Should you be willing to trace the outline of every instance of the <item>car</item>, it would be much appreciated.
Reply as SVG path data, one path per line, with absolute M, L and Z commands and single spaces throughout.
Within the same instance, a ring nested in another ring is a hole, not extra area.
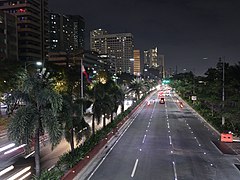
M 163 98 L 161 98 L 159 102 L 160 104 L 164 104 L 165 103 L 165 99 Z

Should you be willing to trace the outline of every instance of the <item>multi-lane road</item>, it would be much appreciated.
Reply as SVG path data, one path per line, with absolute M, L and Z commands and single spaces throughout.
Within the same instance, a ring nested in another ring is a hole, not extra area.
M 126 180 L 130 179 L 143 180 L 232 180 L 240 180 L 240 173 L 234 164 L 240 164 L 237 155 L 225 155 L 216 147 L 213 141 L 218 141 L 219 134 L 216 132 L 189 107 L 185 103 L 182 109 L 177 102 L 177 97 L 173 95 L 165 97 L 165 104 L 160 104 L 156 93 L 150 98 L 154 101 L 148 106 L 146 102 L 136 114 L 127 130 L 122 134 L 114 145 L 102 159 L 94 168 L 88 170 L 89 175 L 83 179 L 100 180 Z

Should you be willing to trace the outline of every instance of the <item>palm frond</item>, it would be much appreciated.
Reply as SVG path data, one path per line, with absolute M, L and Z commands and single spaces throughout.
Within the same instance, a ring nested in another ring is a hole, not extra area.
M 31 140 L 34 135 L 35 130 L 36 126 L 35 119 L 38 118 L 38 114 L 36 108 L 32 106 L 25 106 L 20 108 L 19 108 L 15 115 L 11 118 L 11 123 L 9 124 L 8 131 L 9 137 L 10 139 L 18 142 L 19 143 L 25 143 L 29 145 L 29 144 Z
M 44 129 L 46 129 L 48 133 L 52 147 L 53 148 L 58 144 L 59 144 L 62 138 L 62 131 L 61 124 L 58 120 L 57 116 L 55 116 L 53 112 L 50 110 L 45 109 L 41 114 L 44 127 Z

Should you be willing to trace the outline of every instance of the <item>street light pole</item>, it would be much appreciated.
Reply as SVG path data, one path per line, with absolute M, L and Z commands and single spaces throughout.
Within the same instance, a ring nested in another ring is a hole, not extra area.
M 223 57 L 223 64 L 222 69 L 223 67 L 222 72 L 222 112 L 223 110 L 222 115 L 222 125 L 226 124 L 225 123 L 225 118 L 223 112 L 224 112 L 224 108 L 225 104 L 224 105 L 225 97 L 225 57 Z

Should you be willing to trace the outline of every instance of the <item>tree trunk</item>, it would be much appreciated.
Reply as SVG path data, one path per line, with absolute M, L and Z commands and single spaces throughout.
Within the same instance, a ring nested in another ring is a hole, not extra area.
M 124 101 L 121 105 L 121 112 L 124 112 Z
M 71 150 L 72 155 L 73 155 L 74 149 L 74 131 L 73 126 L 70 131 L 71 131 L 71 138 L 70 142 Z
M 213 104 L 212 105 L 211 112 L 212 114 L 212 118 L 213 116 L 213 112 L 214 112 L 213 108 Z
M 94 136 L 95 132 L 95 117 L 93 113 L 92 118 L 92 133 Z
M 115 112 L 111 111 L 111 124 L 113 121 L 113 113 Z
M 106 126 L 106 115 L 104 113 L 103 122 L 103 128 L 107 127 Z
M 35 146 L 34 144 L 35 148 L 35 162 L 36 176 L 39 177 L 41 172 L 40 161 L 40 150 L 39 135 L 39 126 L 36 130 L 35 135 Z

